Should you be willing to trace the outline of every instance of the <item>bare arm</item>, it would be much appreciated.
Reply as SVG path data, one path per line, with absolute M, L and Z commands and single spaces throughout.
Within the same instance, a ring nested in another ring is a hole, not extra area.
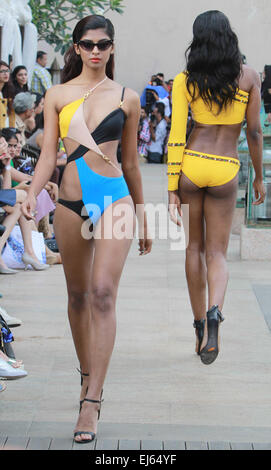
M 30 188 L 29 193 L 35 196 L 39 194 L 49 180 L 56 166 L 56 159 L 58 144 L 59 133 L 58 116 L 56 108 L 56 87 L 53 87 L 47 91 L 45 99 L 44 110 L 45 128 L 44 126 L 43 143 L 42 150 L 36 166 L 35 171 Z
M 59 85 L 51 88 L 47 91 L 45 99 L 44 112 L 45 124 L 42 150 L 36 166 L 34 175 L 32 178 L 32 182 L 29 189 L 27 198 L 22 206 L 23 213 L 27 219 L 34 219 L 34 211 L 36 204 L 36 197 L 46 185 L 56 166 L 56 162 L 59 134 L 58 113 L 56 107 L 57 92 L 59 95 Z
M 258 205 L 264 202 L 266 193 L 263 181 L 263 134 L 260 120 L 261 100 L 261 83 L 259 75 L 253 71 L 254 82 L 250 93 L 246 116 L 247 122 L 247 138 L 249 150 L 255 173 L 255 179 L 253 184 L 256 200 L 253 204 Z
M 255 82 L 250 92 L 249 102 L 248 104 L 246 117 L 247 121 L 247 138 L 249 150 L 255 172 L 257 179 L 263 179 L 262 164 L 263 140 L 263 135 L 262 131 L 260 118 L 261 102 L 261 88 L 260 77 L 255 73 L 254 78 Z
M 138 218 L 140 234 L 140 248 L 145 250 L 145 254 L 149 253 L 151 249 L 151 240 L 148 240 L 146 215 L 144 211 L 144 202 L 142 182 L 138 161 L 137 142 L 137 133 L 140 115 L 140 101 L 138 96 L 135 92 L 131 92 L 129 98 L 129 107 L 128 116 L 124 128 L 121 146 L 122 144 L 122 170 L 130 192 Z

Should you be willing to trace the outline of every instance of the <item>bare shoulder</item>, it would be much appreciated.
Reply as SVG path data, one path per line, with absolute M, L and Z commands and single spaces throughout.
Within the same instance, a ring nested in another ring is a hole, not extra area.
M 46 91 L 45 100 L 46 103 L 54 104 L 57 108 L 59 98 L 62 94 L 64 85 L 58 84 L 60 85 L 54 85 L 51 87 Z
M 251 66 L 247 65 L 243 65 L 242 69 L 243 73 L 243 77 L 249 88 L 248 92 L 249 91 L 251 91 L 254 86 L 259 87 L 261 86 L 261 81 L 259 73 L 253 68 Z
M 124 99 L 124 105 L 127 110 L 128 114 L 131 114 L 138 113 L 140 109 L 140 98 L 138 93 L 134 90 L 130 88 L 125 88 Z

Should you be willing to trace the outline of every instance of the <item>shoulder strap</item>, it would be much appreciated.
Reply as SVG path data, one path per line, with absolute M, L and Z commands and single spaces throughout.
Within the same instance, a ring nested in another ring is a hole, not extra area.
M 122 108 L 123 104 L 124 97 L 125 87 L 123 87 L 122 94 L 120 102 L 119 107 Z

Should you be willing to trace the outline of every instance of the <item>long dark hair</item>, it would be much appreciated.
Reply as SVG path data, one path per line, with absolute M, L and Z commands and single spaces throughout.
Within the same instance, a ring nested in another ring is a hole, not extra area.
M 115 33 L 114 31 L 114 27 L 110 20 L 100 15 L 91 15 L 84 18 L 78 22 L 73 32 L 73 43 L 77 44 L 88 30 L 103 29 L 110 39 L 114 40 Z M 64 57 L 65 64 L 62 73 L 62 84 L 76 77 L 81 73 L 83 64 L 80 56 L 76 54 L 73 44 L 67 51 Z M 106 74 L 110 79 L 114 79 L 114 54 L 111 54 L 110 58 L 106 66 Z
M 193 40 L 186 52 L 187 68 L 187 88 L 193 100 L 200 96 L 203 100 L 211 109 L 214 102 L 218 107 L 218 114 L 229 105 L 233 102 L 238 87 L 238 83 L 242 70 L 242 56 L 239 49 L 238 40 L 230 25 L 228 18 L 221 11 L 213 10 L 200 14 L 196 19 L 193 26 Z
M 11 75 L 14 86 L 16 93 L 21 92 L 27 92 L 28 90 L 28 85 L 26 84 L 21 87 L 18 82 L 16 77 L 19 71 L 22 70 L 26 70 L 27 72 L 27 68 L 23 65 L 18 65 L 20 66 L 15 67 Z
M 15 95 L 15 89 L 11 79 L 11 77 L 10 76 L 9 80 L 4 86 L 2 90 L 3 97 L 7 99 L 8 101 L 7 107 L 8 109 L 8 114 L 10 114 L 11 113 L 13 109 L 12 106 L 12 102 Z M 9 65 L 4 61 L 0 60 L 0 67 L 3 66 L 8 67 L 6 68 L 10 69 Z

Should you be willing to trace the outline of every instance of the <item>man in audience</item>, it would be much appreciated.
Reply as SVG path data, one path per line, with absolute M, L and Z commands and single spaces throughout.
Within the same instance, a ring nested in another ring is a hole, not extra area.
M 26 141 L 25 130 L 33 130 L 35 126 L 34 111 L 34 106 L 36 98 L 35 95 L 31 95 L 28 91 L 24 93 L 18 93 L 15 97 L 13 103 L 13 107 L 15 111 L 16 119 L 15 127 L 21 132 L 22 138 L 22 145 L 25 145 Z
M 43 96 L 46 92 L 52 85 L 52 81 L 51 76 L 49 72 L 46 68 L 47 60 L 47 54 L 43 51 L 38 51 L 37 54 L 36 64 L 33 72 L 31 86 L 31 91 L 34 93 L 38 93 Z
M 164 147 L 165 141 L 167 134 L 167 124 L 165 118 L 164 120 L 165 114 L 165 107 L 163 103 L 158 102 L 155 106 L 153 113 L 153 117 L 150 122 L 151 142 L 148 149 L 148 156 L 147 158 L 149 163 L 162 163 L 163 161 Z

